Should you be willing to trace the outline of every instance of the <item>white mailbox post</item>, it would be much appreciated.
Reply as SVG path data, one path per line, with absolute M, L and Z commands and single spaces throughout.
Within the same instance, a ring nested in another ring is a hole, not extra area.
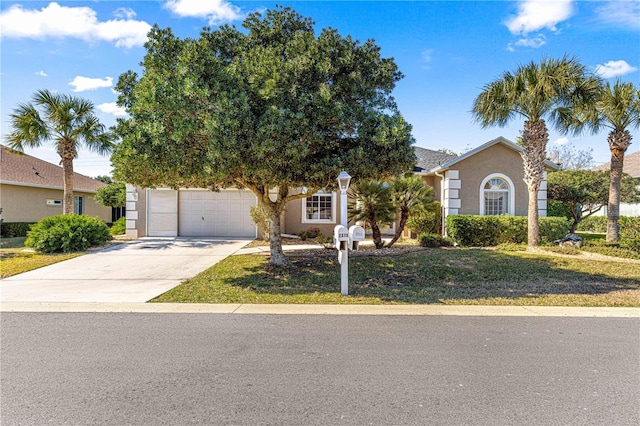
M 351 178 L 349 174 L 344 171 L 342 171 L 337 178 L 341 194 L 340 203 L 340 225 L 334 228 L 334 238 L 339 251 L 338 255 L 338 259 L 341 266 L 341 295 L 348 296 L 348 250 L 350 246 L 347 213 L 347 192 Z M 337 233 L 342 236 L 339 238 L 345 238 L 343 246 L 343 240 L 339 241 L 336 237 Z M 341 231 L 337 231 L 339 227 Z

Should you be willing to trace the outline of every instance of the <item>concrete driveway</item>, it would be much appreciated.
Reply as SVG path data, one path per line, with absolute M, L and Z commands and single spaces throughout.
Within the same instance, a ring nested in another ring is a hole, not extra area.
M 192 277 L 239 250 L 251 241 L 247 239 L 234 239 L 143 238 L 45 267 L 0 280 L 0 299 L 4 302 L 107 302 L 126 303 L 145 302 L 152 299 Z

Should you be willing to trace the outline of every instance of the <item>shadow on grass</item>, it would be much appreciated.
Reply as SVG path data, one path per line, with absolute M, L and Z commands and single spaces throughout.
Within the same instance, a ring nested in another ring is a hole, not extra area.
M 640 305 L 640 265 L 524 253 L 473 249 L 458 249 L 452 250 L 431 249 L 399 256 L 354 257 L 349 259 L 350 275 L 349 289 L 351 300 L 377 299 L 379 303 L 415 303 L 422 304 L 445 303 L 486 303 L 488 299 L 512 300 L 527 298 L 546 298 L 545 303 L 555 303 L 546 296 L 558 298 L 557 303 L 563 303 L 562 296 L 594 296 L 627 291 L 621 300 L 608 301 L 614 305 Z M 340 271 L 335 252 L 320 252 L 314 256 L 288 256 L 292 264 L 291 268 L 271 268 L 265 258 L 247 258 L 244 265 L 235 267 L 240 257 L 229 258 L 217 271 L 217 266 L 177 288 L 176 298 L 179 293 L 195 295 L 202 291 L 214 292 L 223 288 L 239 290 L 241 302 L 251 302 L 243 298 L 253 293 L 259 300 L 269 300 L 261 296 L 272 295 L 282 303 L 282 297 L 291 297 L 291 303 L 314 303 L 305 296 L 319 295 L 317 303 L 328 301 L 323 296 L 340 292 Z M 206 302 L 207 296 L 199 294 L 202 299 Z

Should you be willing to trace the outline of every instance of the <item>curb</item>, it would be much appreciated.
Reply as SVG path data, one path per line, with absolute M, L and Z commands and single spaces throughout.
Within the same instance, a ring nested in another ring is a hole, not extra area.
M 150 303 L 70 303 L 48 302 L 2 302 L 0 306 L 0 312 L 35 312 L 75 313 L 182 313 L 289 315 L 386 315 L 409 316 L 495 316 L 518 317 L 583 317 L 606 318 L 640 318 L 640 308 L 583 307 L 539 306 L 431 305 L 339 305 L 269 304 L 212 304 Z

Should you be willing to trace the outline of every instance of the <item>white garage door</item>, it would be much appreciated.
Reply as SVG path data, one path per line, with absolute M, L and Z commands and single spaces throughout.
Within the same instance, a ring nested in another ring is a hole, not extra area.
M 148 199 L 148 235 L 158 237 L 174 237 L 178 235 L 177 222 L 178 217 L 177 213 L 178 203 L 178 191 L 165 189 L 158 190 L 149 190 L 147 195 Z
M 215 192 L 204 190 L 179 190 L 179 236 L 186 236 L 251 237 L 256 238 L 256 226 L 250 215 L 250 207 L 256 205 L 257 200 L 254 194 L 247 190 L 223 190 L 219 192 Z

